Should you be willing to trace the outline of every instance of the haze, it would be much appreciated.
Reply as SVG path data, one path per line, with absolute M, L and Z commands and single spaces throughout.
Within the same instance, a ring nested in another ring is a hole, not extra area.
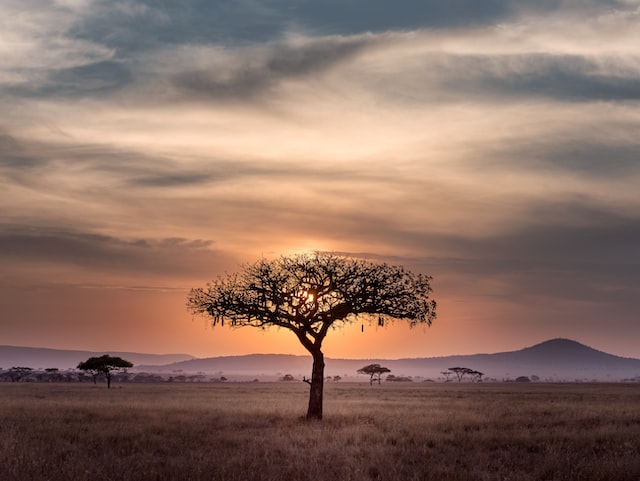
M 432 275 L 439 316 L 431 328 L 411 330 L 400 322 L 384 329 L 358 323 L 327 336 L 325 355 L 346 358 L 402 358 L 514 350 L 549 338 L 566 337 L 618 355 L 640 357 L 637 299 L 640 295 L 640 109 L 640 2 L 635 0 L 526 2 L 517 0 L 420 2 L 274 0 L 255 2 L 198 1 L 4 0 L 0 12 L 0 344 L 76 349 L 167 353 L 184 352 L 203 357 L 255 353 L 305 353 L 290 332 L 210 329 L 206 319 L 191 319 L 184 306 L 188 290 L 256 258 L 316 250 L 333 251 L 396 264 Z

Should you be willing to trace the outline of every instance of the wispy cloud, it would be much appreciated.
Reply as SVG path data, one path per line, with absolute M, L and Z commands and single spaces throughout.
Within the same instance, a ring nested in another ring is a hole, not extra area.
M 178 238 L 156 239 L 137 239 L 119 238 L 79 231 L 71 231 L 53 228 L 35 227 L 28 229 L 18 226 L 3 225 L 0 237 L 0 257 L 5 267 L 5 275 L 10 278 L 18 278 L 20 266 L 30 266 L 42 275 L 37 284 L 48 278 L 51 272 L 77 270 L 76 274 L 84 278 L 92 278 L 86 274 L 93 272 L 93 283 L 101 278 L 108 285 L 115 279 L 130 279 L 130 284 L 154 276 L 156 282 L 180 279 L 192 279 L 206 275 L 210 270 L 227 266 L 232 258 L 217 251 L 212 241 L 182 239 Z M 65 286 L 71 280 L 63 277 L 56 280 Z M 49 279 L 50 283 L 56 279 Z

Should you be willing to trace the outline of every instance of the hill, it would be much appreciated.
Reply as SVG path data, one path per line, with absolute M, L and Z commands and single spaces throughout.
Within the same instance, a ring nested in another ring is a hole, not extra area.
M 464 355 L 441 357 L 405 359 L 339 359 L 327 358 L 325 372 L 327 376 L 339 376 L 348 381 L 366 381 L 365 377 L 357 374 L 357 370 L 368 364 L 377 363 L 389 368 L 395 376 L 411 376 L 417 380 L 442 378 L 442 373 L 453 367 L 466 367 L 482 372 L 486 379 L 514 379 L 520 376 L 538 376 L 541 380 L 554 381 L 617 381 L 625 379 L 640 378 L 640 359 L 624 358 L 600 351 L 568 339 L 554 339 L 516 351 L 487 354 Z M 179 374 L 202 374 L 225 377 L 232 380 L 249 380 L 257 378 L 264 381 L 275 380 L 287 373 L 299 379 L 310 374 L 311 356 L 303 356 L 276 354 L 262 354 L 216 357 L 198 359 L 186 354 L 169 354 L 163 355 L 126 352 L 100 352 L 7 346 L 0 346 L 0 368 L 8 369 L 13 366 L 25 366 L 35 368 L 45 368 L 56 367 L 60 369 L 74 368 L 79 362 L 92 356 L 108 354 L 124 358 L 134 363 L 133 371 L 172 375 Z
M 150 354 L 127 352 L 104 352 L 73 350 L 64 350 L 44 348 L 9 346 L 0 346 L 0 368 L 8 369 L 14 366 L 21 366 L 35 368 L 53 368 L 64 369 L 75 368 L 78 363 L 91 357 L 106 354 L 121 357 L 131 362 L 135 365 L 163 365 L 195 358 L 191 355 L 185 354 Z
M 620 357 L 597 350 L 568 339 L 554 339 L 518 351 L 472 355 L 390 360 L 380 359 L 337 359 L 327 358 L 325 372 L 327 376 L 339 376 L 347 380 L 365 380 L 356 374 L 357 370 L 368 364 L 378 363 L 387 367 L 396 375 L 435 379 L 442 377 L 442 372 L 458 366 L 470 368 L 484 373 L 486 377 L 499 380 L 516 378 L 520 376 L 537 376 L 543 380 L 556 381 L 594 380 L 603 381 L 616 381 L 640 376 L 640 360 Z M 229 378 L 242 379 L 253 377 L 267 380 L 288 373 L 300 378 L 309 374 L 311 363 L 310 357 L 306 356 L 254 354 L 243 356 L 216 357 L 183 361 L 163 366 L 138 366 L 138 369 L 156 372 L 173 372 L 217 374 L 222 373 Z

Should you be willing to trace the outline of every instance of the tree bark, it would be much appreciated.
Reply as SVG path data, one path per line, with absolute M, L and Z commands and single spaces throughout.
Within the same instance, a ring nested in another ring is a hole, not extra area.
M 324 372 L 324 358 L 323 353 L 319 350 L 312 352 L 313 360 L 312 376 L 310 386 L 310 393 L 308 409 L 306 418 L 309 419 L 321 420 L 323 415 L 323 394 Z

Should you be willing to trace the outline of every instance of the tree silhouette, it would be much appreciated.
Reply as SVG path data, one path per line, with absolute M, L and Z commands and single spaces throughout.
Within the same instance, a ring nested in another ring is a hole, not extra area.
M 132 367 L 132 363 L 119 357 L 113 357 L 109 355 L 105 355 L 98 357 L 91 357 L 85 361 L 79 363 L 77 367 L 78 369 L 89 372 L 93 377 L 94 383 L 95 385 L 97 376 L 100 373 L 105 375 L 107 382 L 107 387 L 110 388 L 112 376 L 112 373 L 119 370 Z
M 274 326 L 292 331 L 299 341 L 312 356 L 313 362 L 309 401 L 307 419 L 322 419 L 323 409 L 324 359 L 322 344 L 329 330 L 355 321 L 358 315 L 377 316 L 379 324 L 383 325 L 386 319 L 405 319 L 411 327 L 421 323 L 430 325 L 435 316 L 435 301 L 429 298 L 431 277 L 410 272 L 401 267 L 382 264 L 325 253 L 316 252 L 312 254 L 302 254 L 270 260 L 263 259 L 242 267 L 239 273 L 229 274 L 209 283 L 206 288 L 191 289 L 186 306 L 192 313 L 212 316 L 214 325 L 227 323 L 233 327 L 249 326 L 264 329 Z
M 455 373 L 458 378 L 458 382 L 462 382 L 462 379 L 467 375 L 471 376 L 471 382 L 476 381 L 481 382 L 484 375 L 484 373 L 467 367 L 450 367 L 449 370 Z M 443 372 L 447 378 L 447 381 L 449 381 L 449 377 Z
M 450 377 L 453 373 L 450 371 L 444 371 L 440 373 L 445 377 L 445 382 L 449 382 L 451 381 Z
M 477 372 L 469 368 L 463 367 L 451 367 L 453 368 L 449 368 L 449 370 L 456 374 L 459 383 L 463 380 L 464 376 L 468 374 L 473 375 Z
M 15 367 L 10 368 L 8 372 L 12 382 L 18 382 L 22 379 L 28 376 L 34 370 L 29 367 L 20 367 L 22 366 L 17 367 L 13 366 Z
M 388 368 L 384 367 L 379 364 L 370 364 L 356 371 L 360 374 L 365 374 L 370 376 L 370 384 L 371 386 L 376 379 L 379 385 L 381 382 L 381 374 L 392 372 Z

